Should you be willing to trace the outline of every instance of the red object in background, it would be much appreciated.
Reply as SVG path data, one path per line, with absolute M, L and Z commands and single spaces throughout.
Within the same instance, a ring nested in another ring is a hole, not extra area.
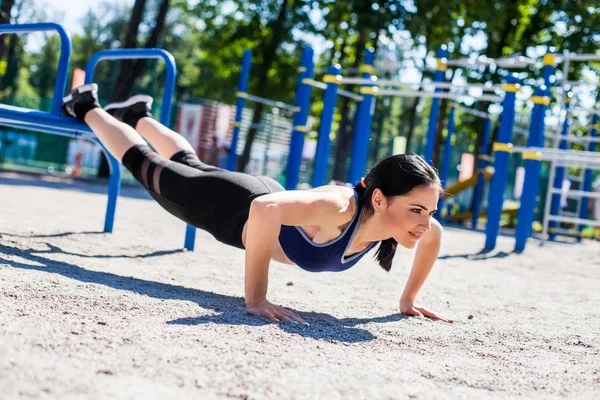
M 468 179 L 473 175 L 474 169 L 474 155 L 469 153 L 462 153 L 461 159 L 460 170 L 458 179 L 459 183 Z

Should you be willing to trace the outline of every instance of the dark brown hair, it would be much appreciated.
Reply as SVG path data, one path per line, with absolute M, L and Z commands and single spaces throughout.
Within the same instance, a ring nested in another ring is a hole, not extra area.
M 375 212 L 371 200 L 374 190 L 378 188 L 387 197 L 404 195 L 416 188 L 423 185 L 435 187 L 442 191 L 440 180 L 435 169 L 425 162 L 423 158 L 415 154 L 410 153 L 390 156 L 382 160 L 374 166 L 364 178 L 366 188 L 359 182 L 354 188 L 363 201 L 363 212 L 370 216 Z M 382 241 L 375 255 L 381 267 L 389 272 L 396 249 L 397 242 L 393 237 Z

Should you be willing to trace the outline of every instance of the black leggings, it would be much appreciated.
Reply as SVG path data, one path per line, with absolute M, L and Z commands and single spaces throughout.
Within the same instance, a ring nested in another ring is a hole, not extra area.
M 161 156 L 145 145 L 136 145 L 127 151 L 123 157 L 123 164 L 165 210 L 191 225 L 209 232 L 220 242 L 243 249 L 242 238 L 243 227 L 248 217 L 251 202 L 256 198 L 266 194 L 285 190 L 281 185 L 271 178 L 230 171 L 202 163 L 194 153 L 185 151 L 178 152 L 169 160 Z

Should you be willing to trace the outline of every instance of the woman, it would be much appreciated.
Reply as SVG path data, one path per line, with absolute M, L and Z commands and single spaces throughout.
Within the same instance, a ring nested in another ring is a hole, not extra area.
M 280 322 L 306 323 L 300 316 L 267 300 L 268 272 L 270 260 L 298 266 L 312 272 L 345 270 L 353 266 L 370 250 L 380 244 L 375 256 L 382 268 L 389 272 L 397 244 L 411 249 L 419 243 L 411 273 L 400 301 L 400 311 L 406 315 L 423 316 L 450 322 L 448 318 L 415 304 L 415 298 L 436 260 L 440 245 L 442 228 L 433 217 L 441 190 L 440 181 L 434 170 L 417 155 L 399 155 L 386 158 L 376 165 L 354 189 L 340 186 L 324 186 L 305 191 L 287 191 L 273 179 L 224 170 L 201 163 L 188 141 L 150 117 L 152 98 L 140 94 L 122 103 L 108 104 L 103 111 L 97 100 L 97 85 L 89 84 L 77 88 L 63 100 L 63 111 L 88 124 L 111 154 L 124 165 L 162 207 L 185 222 L 209 232 L 219 241 L 245 250 L 245 301 L 248 313 Z M 151 150 L 144 139 L 148 140 L 157 152 Z

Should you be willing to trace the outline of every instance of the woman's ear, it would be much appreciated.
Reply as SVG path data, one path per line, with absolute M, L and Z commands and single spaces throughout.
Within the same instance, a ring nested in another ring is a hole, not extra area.
M 372 204 L 375 211 L 376 212 L 378 212 L 384 210 L 387 206 L 387 199 L 380 189 L 376 188 L 373 192 L 372 197 Z

